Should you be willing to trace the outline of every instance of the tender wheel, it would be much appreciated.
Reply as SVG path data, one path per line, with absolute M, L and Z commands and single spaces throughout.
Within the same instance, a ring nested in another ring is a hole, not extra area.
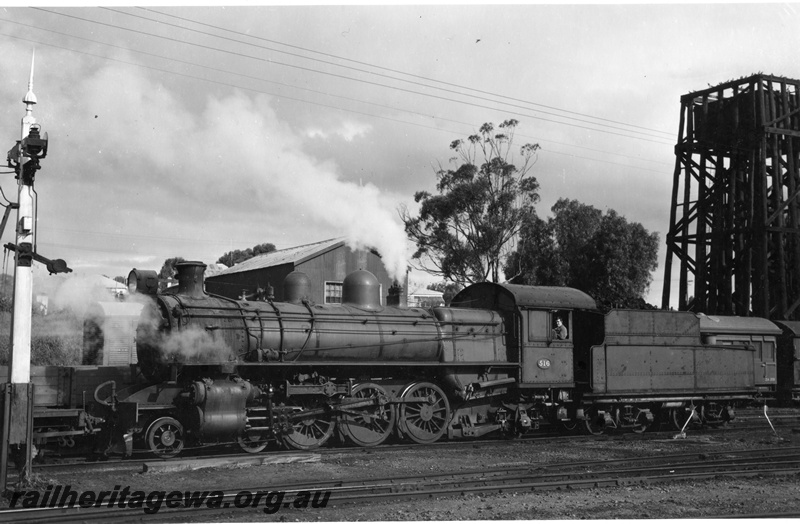
M 150 451 L 156 456 L 160 458 L 171 458 L 177 456 L 182 450 L 185 443 L 183 426 L 175 419 L 171 417 L 162 417 L 154 421 L 147 430 L 146 439 Z
M 708 406 L 701 406 L 699 414 L 703 424 L 712 427 L 716 427 L 725 426 L 730 420 L 730 412 L 727 406 L 716 404 L 712 404 Z
M 354 387 L 352 393 L 353 399 L 360 399 L 364 400 L 373 399 L 378 401 L 378 405 L 373 405 L 346 409 L 341 415 L 338 422 L 338 426 L 342 436 L 354 444 L 363 447 L 371 447 L 382 443 L 390 436 L 395 424 L 395 411 L 392 405 L 387 404 L 388 395 L 385 389 L 379 385 L 372 383 L 361 383 Z
M 417 443 L 426 444 L 435 442 L 445 433 L 450 416 L 449 403 L 443 391 L 434 384 L 426 382 L 420 382 L 408 386 L 401 396 L 402 400 L 414 400 L 410 402 L 403 402 L 400 407 L 397 425 L 399 431 Z
M 636 414 L 636 418 L 632 427 L 632 432 L 639 434 L 644 433 L 649 427 L 651 423 L 647 418 L 646 412 L 640 411 Z
M 669 416 L 671 424 L 679 431 L 684 430 L 684 424 L 688 428 L 700 422 L 697 410 L 693 411 L 682 407 L 683 408 L 678 408 L 670 409 Z M 691 416 L 691 420 L 687 426 L 687 421 Z
M 604 433 L 606 429 L 605 416 L 595 409 L 586 410 L 586 417 L 584 420 L 584 429 L 586 433 L 593 435 L 600 435 Z
M 578 427 L 578 422 L 574 420 L 564 420 L 560 421 L 560 426 L 563 431 L 567 432 L 571 432 L 575 431 Z
M 724 406 L 721 415 L 720 413 L 721 421 L 722 426 L 726 426 L 734 421 L 735 417 L 735 410 L 733 405 L 728 406 Z
M 237 441 L 242 450 L 248 453 L 258 453 L 264 450 L 268 444 L 268 440 L 265 435 L 265 433 L 259 432 L 246 432 L 245 434 L 238 437 Z
M 293 432 L 282 436 L 283 443 L 290 448 L 301 450 L 309 450 L 318 448 L 326 442 L 334 432 L 335 424 L 332 415 L 328 412 L 313 415 L 303 416 L 304 411 L 316 410 L 324 407 L 323 403 L 315 399 L 290 400 L 298 409 L 292 416 L 295 420 L 291 423 Z
M 686 419 L 682 420 L 683 408 L 673 408 L 669 409 L 668 416 L 668 423 L 675 429 L 679 430 L 679 431 L 683 429 L 683 425 Z

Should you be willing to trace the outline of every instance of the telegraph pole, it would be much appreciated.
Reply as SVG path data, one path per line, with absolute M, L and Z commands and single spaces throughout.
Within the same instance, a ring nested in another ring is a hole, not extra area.
M 13 315 L 11 334 L 10 375 L 9 383 L 2 385 L 3 438 L 0 456 L 0 480 L 3 490 L 6 486 L 9 454 L 19 470 L 21 482 L 26 482 L 31 472 L 33 453 L 32 431 L 33 421 L 34 388 L 31 379 L 32 264 L 34 256 L 33 186 L 36 171 L 40 168 L 39 160 L 47 154 L 47 135 L 40 136 L 40 128 L 33 115 L 33 106 L 38 102 L 33 92 L 34 54 L 32 58 L 28 91 L 24 98 L 25 114 L 21 122 L 21 138 L 8 153 L 8 165 L 16 169 L 18 184 L 18 216 L 16 226 L 16 236 Z

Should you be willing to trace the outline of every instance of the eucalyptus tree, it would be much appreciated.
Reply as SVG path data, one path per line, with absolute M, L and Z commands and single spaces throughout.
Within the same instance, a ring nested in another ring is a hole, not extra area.
M 403 206 L 400 211 L 407 235 L 417 246 L 413 258 L 421 269 L 454 282 L 471 283 L 489 280 L 499 281 L 504 260 L 512 250 L 521 227 L 527 218 L 535 214 L 534 206 L 539 199 L 537 179 L 530 174 L 540 145 L 527 143 L 515 150 L 514 133 L 519 121 L 511 119 L 498 124 L 497 132 L 491 123 L 482 124 L 478 133 L 452 142 L 449 147 L 457 155 L 450 159 L 452 168 L 439 167 L 435 172 L 437 178 L 436 195 L 422 190 L 415 194 L 415 201 L 420 204 L 418 215 L 414 216 Z

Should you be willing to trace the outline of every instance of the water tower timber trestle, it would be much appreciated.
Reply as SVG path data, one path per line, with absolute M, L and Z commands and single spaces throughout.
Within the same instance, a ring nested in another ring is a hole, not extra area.
M 669 305 L 671 272 L 673 256 L 679 260 L 679 309 L 723 315 L 758 316 L 775 319 L 800 320 L 800 157 L 800 81 L 768 75 L 758 74 L 681 96 L 680 135 L 677 143 L 662 304 L 666 309 Z

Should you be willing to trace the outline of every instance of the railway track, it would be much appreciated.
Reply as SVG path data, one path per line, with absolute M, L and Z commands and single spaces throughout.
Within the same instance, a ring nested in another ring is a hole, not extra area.
M 325 502 L 328 508 L 348 504 L 367 505 L 389 500 L 464 496 L 470 494 L 490 494 L 602 488 L 720 478 L 795 475 L 800 474 L 800 446 L 763 449 L 703 453 L 661 454 L 639 458 L 540 464 L 499 468 L 448 472 L 433 474 L 248 486 L 220 490 L 219 509 L 239 512 L 290 509 L 290 502 L 267 508 L 270 494 L 282 493 L 280 500 L 298 500 L 303 493 L 329 494 Z M 141 519 L 143 515 L 143 507 L 15 509 L 0 511 L 0 522 L 51 522 L 77 519 L 88 521 Z M 207 504 L 193 504 L 184 502 L 173 508 L 160 507 L 159 518 L 211 517 L 216 508 L 209 508 Z M 800 508 L 796 513 L 783 511 L 782 516 L 800 516 Z M 264 495 L 258 500 L 253 496 L 259 493 Z

